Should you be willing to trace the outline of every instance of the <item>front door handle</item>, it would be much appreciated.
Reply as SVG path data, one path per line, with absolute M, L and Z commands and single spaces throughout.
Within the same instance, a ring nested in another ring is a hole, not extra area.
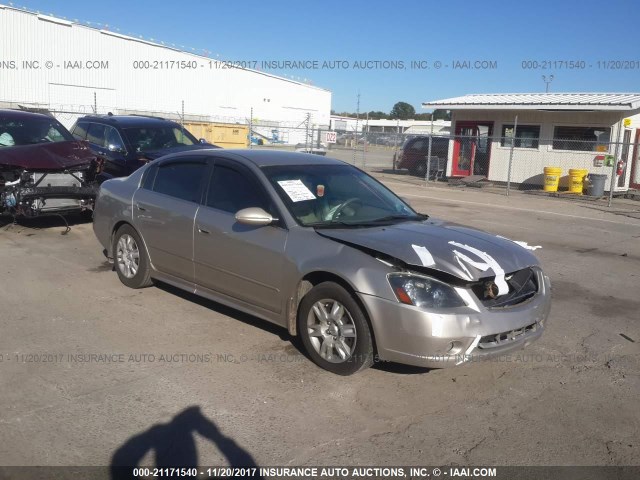
M 199 233 L 204 234 L 210 234 L 210 231 L 207 230 L 198 225 L 197 228 Z

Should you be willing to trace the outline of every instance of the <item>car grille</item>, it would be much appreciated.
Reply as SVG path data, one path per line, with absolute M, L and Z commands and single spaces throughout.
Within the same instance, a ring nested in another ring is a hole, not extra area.
M 517 341 L 528 334 L 536 331 L 539 327 L 538 323 L 533 323 L 522 328 L 481 337 L 481 338 L 478 344 L 478 348 L 483 349 L 489 349 L 503 346 L 512 342 Z
M 490 292 L 490 285 L 494 279 L 486 279 L 473 285 L 472 290 L 485 307 L 490 308 L 506 308 L 518 305 L 532 298 L 538 291 L 539 287 L 537 273 L 531 268 L 527 268 L 504 276 L 509 288 L 509 293 L 492 298 Z

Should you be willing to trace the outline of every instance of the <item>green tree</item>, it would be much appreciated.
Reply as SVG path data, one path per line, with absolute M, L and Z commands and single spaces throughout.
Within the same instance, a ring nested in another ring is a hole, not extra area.
M 376 120 L 381 119 L 387 119 L 388 115 L 385 113 L 381 111 L 371 111 L 369 112 L 368 113 L 368 118 Z M 366 118 L 366 113 L 365 116 Z
M 414 118 L 415 114 L 415 108 L 411 105 L 405 102 L 400 101 L 396 103 L 393 107 L 389 115 L 391 118 L 405 120 Z
M 451 113 L 449 110 L 435 109 L 432 113 L 432 118 L 435 120 L 443 120 L 450 121 L 451 119 Z

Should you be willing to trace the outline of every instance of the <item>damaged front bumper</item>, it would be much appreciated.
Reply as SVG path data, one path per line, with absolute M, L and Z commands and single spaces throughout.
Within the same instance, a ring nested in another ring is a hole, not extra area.
M 443 311 L 430 311 L 372 295 L 358 294 L 369 315 L 376 340 L 378 357 L 382 360 L 430 368 L 443 368 L 496 357 L 527 346 L 540 337 L 544 331 L 551 304 L 550 280 L 538 269 L 538 292 L 531 298 L 519 304 L 501 308 L 488 308 L 469 297 L 473 304 L 469 307 L 449 309 L 451 313 Z
M 88 182 L 82 173 L 78 172 L 71 173 L 57 173 L 33 174 L 20 181 L 5 183 L 4 187 L 0 189 L 0 213 L 11 214 L 9 215 L 32 217 L 50 214 L 64 214 L 92 210 L 100 186 L 95 182 Z

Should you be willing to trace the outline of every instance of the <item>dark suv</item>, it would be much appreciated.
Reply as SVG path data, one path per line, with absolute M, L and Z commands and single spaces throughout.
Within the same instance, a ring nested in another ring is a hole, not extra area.
M 426 175 L 427 167 L 427 159 L 429 148 L 429 136 L 417 136 L 407 139 L 394 159 L 396 168 L 403 169 L 408 169 L 411 174 L 422 176 Z M 437 172 L 439 163 L 446 164 L 449 146 L 449 138 L 445 137 L 434 137 L 432 139 L 430 172 L 432 177 Z M 438 157 L 437 161 L 432 157 Z
M 116 177 L 127 176 L 149 161 L 168 154 L 188 150 L 219 148 L 202 140 L 197 140 L 188 130 L 177 123 L 163 118 L 137 115 L 92 115 L 79 118 L 70 131 L 77 140 L 87 140 L 92 151 L 104 159 L 104 166 L 103 171 L 106 177 Z

